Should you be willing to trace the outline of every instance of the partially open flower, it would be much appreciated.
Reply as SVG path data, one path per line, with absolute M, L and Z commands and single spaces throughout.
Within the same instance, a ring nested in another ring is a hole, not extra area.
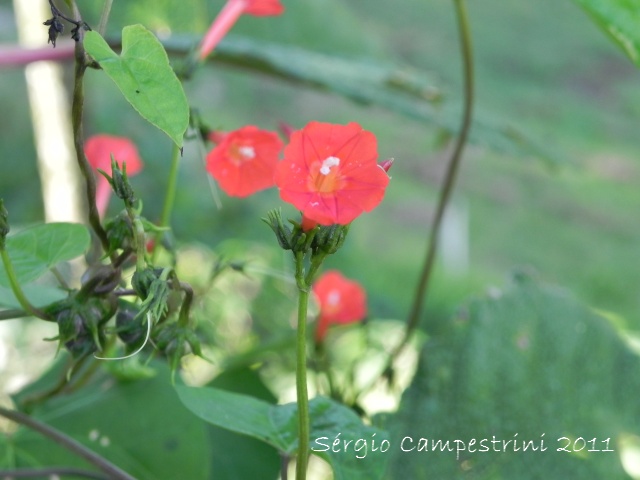
M 244 197 L 274 185 L 274 172 L 283 143 L 276 133 L 260 129 L 254 126 L 246 126 L 237 130 L 230 132 L 223 137 L 218 145 L 211 150 L 206 158 L 206 169 L 218 182 L 221 189 L 231 196 Z
M 127 138 L 107 135 L 96 135 L 87 139 L 85 143 L 85 154 L 89 163 L 95 170 L 100 169 L 108 173 L 111 173 L 111 155 L 120 167 L 126 164 L 126 171 L 128 176 L 133 176 L 140 172 L 143 167 L 137 148 L 133 142 Z M 102 218 L 106 212 L 111 192 L 111 187 L 107 179 L 103 175 L 98 175 L 96 198 L 97 209 Z
M 228 0 L 223 8 L 214 21 L 205 35 L 202 42 L 199 55 L 200 59 L 206 58 L 214 49 L 220 41 L 227 33 L 242 14 L 247 14 L 255 16 L 266 16 L 279 15 L 284 12 L 284 7 L 279 0 Z
M 313 291 L 318 301 L 320 310 L 316 332 L 316 342 L 322 342 L 329 327 L 335 324 L 347 324 L 357 322 L 365 318 L 367 312 L 365 291 L 359 283 L 345 278 L 338 270 L 328 270 L 314 284 Z
M 370 211 L 380 203 L 384 195 L 389 178 L 384 169 L 376 163 L 377 155 L 377 145 L 375 136 L 355 123 L 351 123 L 345 126 L 311 121 L 307 126 L 291 135 L 291 140 L 284 152 L 284 160 L 278 164 L 275 178 L 282 199 L 292 204 L 303 213 L 304 217 L 324 225 L 339 224 L 346 225 L 365 211 Z

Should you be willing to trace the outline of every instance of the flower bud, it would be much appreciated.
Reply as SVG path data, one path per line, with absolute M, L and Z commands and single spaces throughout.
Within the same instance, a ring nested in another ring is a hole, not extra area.
M 112 156 L 112 172 L 111 183 L 114 191 L 118 197 L 124 201 L 126 206 L 132 206 L 136 201 L 134 192 L 129 182 L 126 170 L 126 163 L 123 164 L 122 171 L 118 164 Z
M 141 300 L 145 300 L 149 294 L 150 288 L 152 283 L 158 278 L 154 270 L 150 268 L 147 268 L 142 270 L 136 270 L 133 275 L 131 283 L 132 283 L 132 286 L 138 295 Z
M 394 162 L 394 158 L 390 158 L 381 162 L 378 164 L 384 171 L 388 173 L 389 169 L 390 169 Z
M 274 232 L 278 242 L 282 249 L 287 250 L 292 249 L 292 233 L 289 227 L 285 226 L 279 209 L 275 209 L 268 212 L 267 217 L 262 219 Z
M 72 296 L 55 304 L 48 309 L 48 313 L 52 315 L 58 325 L 59 330 L 58 339 L 69 351 L 75 358 L 81 357 L 102 349 L 102 345 L 105 341 L 104 326 L 109 319 L 113 316 L 117 308 L 117 298 L 111 294 L 105 297 L 90 297 L 82 302 L 77 301 L 76 296 Z
M 130 218 L 125 210 L 107 223 L 105 227 L 109 244 L 109 249 L 111 253 L 119 249 L 126 250 L 133 249 L 134 241 L 133 242 L 134 234 L 132 223 Z
M 126 346 L 127 353 L 135 351 L 140 348 L 145 340 L 147 329 L 146 320 L 144 316 L 139 315 L 139 309 L 133 304 L 127 303 L 119 309 L 116 315 L 116 328 L 117 334 L 120 339 Z

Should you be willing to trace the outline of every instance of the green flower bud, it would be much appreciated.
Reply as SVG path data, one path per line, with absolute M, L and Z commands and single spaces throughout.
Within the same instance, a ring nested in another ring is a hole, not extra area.
M 282 249 L 287 250 L 292 249 L 292 232 L 284 223 L 282 219 L 281 212 L 279 209 L 275 209 L 268 212 L 267 217 L 262 219 L 274 232 L 277 240 Z
M 146 336 L 147 328 L 147 318 L 139 315 L 139 308 L 133 304 L 127 303 L 123 307 L 119 309 L 116 315 L 116 328 L 117 334 L 120 339 L 126 346 L 127 353 L 135 351 L 142 346 Z
M 109 241 L 109 251 L 113 252 L 119 249 L 124 250 L 130 250 L 134 248 L 134 233 L 132 223 L 130 218 L 126 211 L 122 211 L 119 215 L 107 222 L 105 228 L 107 233 L 107 237 Z
M 152 283 L 159 277 L 154 270 L 150 268 L 147 268 L 142 270 L 136 270 L 132 278 L 132 286 L 138 295 L 140 299 L 145 300 L 149 294 Z
M 102 297 L 89 297 L 83 302 L 77 301 L 74 293 L 71 297 L 55 304 L 47 309 L 47 313 L 51 314 L 58 324 L 59 332 L 57 339 L 69 350 L 73 357 L 81 357 L 102 349 L 102 345 L 105 341 L 104 324 L 115 314 L 117 307 L 117 298 L 113 295 Z
M 112 176 L 110 182 L 114 191 L 118 197 L 124 201 L 126 206 L 132 206 L 136 200 L 134 192 L 129 182 L 126 170 L 126 164 L 122 170 L 121 170 L 115 159 L 112 158 Z

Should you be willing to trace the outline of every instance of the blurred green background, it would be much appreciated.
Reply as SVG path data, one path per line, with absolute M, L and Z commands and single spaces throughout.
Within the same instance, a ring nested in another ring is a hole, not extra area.
M 640 201 L 637 130 L 640 99 L 637 70 L 573 2 L 549 0 L 504 2 L 484 0 L 469 4 L 477 64 L 477 116 L 482 122 L 522 133 L 551 153 L 556 162 L 543 161 L 525 142 L 515 149 L 501 147 L 501 137 L 488 128 L 475 129 L 477 141 L 467 149 L 454 202 L 468 214 L 469 268 L 457 273 L 441 267 L 430 299 L 431 309 L 445 313 L 470 293 L 482 291 L 491 284 L 500 285 L 514 266 L 533 268 L 546 281 L 568 287 L 590 306 L 619 314 L 632 329 L 638 325 L 640 270 L 637 265 L 640 231 L 637 214 Z M 339 95 L 213 61 L 186 85 L 190 101 L 212 127 L 230 130 L 251 122 L 274 130 L 280 120 L 299 127 L 311 120 L 335 122 L 357 121 L 378 136 L 380 158 L 394 157 L 393 180 L 382 206 L 357 221 L 344 250 L 329 262 L 368 287 L 373 316 L 403 318 L 409 303 L 447 153 L 449 135 L 433 122 L 421 122 L 378 106 L 356 104 Z M 295 45 L 319 52 L 416 69 L 439 96 L 434 109 L 441 118 L 456 126 L 461 94 L 460 60 L 452 6 L 450 0 L 406 0 L 390 3 L 379 0 L 285 2 L 289 15 L 272 19 L 241 18 L 232 34 Z M 273 189 L 242 201 L 222 196 L 222 210 L 215 208 L 197 147 L 187 143 L 180 174 L 180 188 L 173 220 L 178 241 L 199 241 L 214 246 L 231 238 L 272 242 L 270 231 L 259 220 L 269 208 L 281 205 Z M 23 73 L 20 68 L 0 70 L 0 101 L 3 106 L 0 133 L 1 174 L 0 189 L 15 224 L 27 224 L 43 218 Z M 85 134 L 104 132 L 131 136 L 139 146 L 148 169 L 133 181 L 150 219 L 159 216 L 170 152 L 169 141 L 137 116 L 106 77 L 89 71 Z M 163 36 L 202 32 L 223 2 L 140 0 L 114 3 L 108 34 L 116 37 L 124 24 L 143 23 Z M 17 40 L 10 4 L 0 5 L 1 38 L 5 43 Z M 98 4 L 82 6 L 89 24 L 98 20 Z
M 639 162 L 640 75 L 635 67 L 597 28 L 574 2 L 552 0 L 524 1 L 477 0 L 469 3 L 477 70 L 477 98 L 473 140 L 466 151 L 453 203 L 458 220 L 446 239 L 427 306 L 426 324 L 433 334 L 418 362 L 418 373 L 387 425 L 393 435 L 451 433 L 473 437 L 496 432 L 509 439 L 514 430 L 532 439 L 542 433 L 603 438 L 627 433 L 639 446 L 637 421 L 638 361 L 626 341 L 594 309 L 632 331 L 640 327 Z M 365 285 L 373 319 L 404 319 L 410 303 L 452 137 L 458 124 L 461 106 L 461 64 L 451 0 L 305 0 L 284 0 L 288 14 L 277 18 L 241 18 L 212 61 L 185 85 L 190 102 L 210 126 L 228 131 L 250 123 L 274 130 L 281 120 L 299 128 L 311 120 L 344 123 L 355 120 L 378 136 L 380 158 L 396 158 L 386 200 L 373 212 L 362 216 L 353 226 L 343 249 L 326 263 Z M 196 142 L 186 142 L 173 225 L 178 243 L 196 245 L 183 251 L 180 276 L 197 285 L 214 259 L 204 246 L 272 272 L 290 268 L 289 258 L 277 249 L 271 231 L 260 220 L 270 208 L 282 206 L 274 189 L 240 200 L 220 195 L 222 208 L 216 206 Z M 283 402 L 279 381 L 290 372 L 292 298 L 278 279 L 264 278 L 260 286 L 243 278 L 225 279 L 205 301 L 207 319 L 215 318 L 215 343 L 240 356 L 223 365 L 231 375 L 277 351 L 283 363 L 265 361 L 261 373 Z M 1 69 L 0 190 L 15 227 L 41 221 L 43 213 L 23 70 Z M 170 160 L 170 141 L 138 116 L 104 75 L 88 71 L 85 134 L 104 133 L 129 136 L 138 144 L 147 169 L 132 180 L 149 219 L 159 218 Z M 107 35 L 117 39 L 123 26 L 141 22 L 173 45 L 193 45 L 224 1 L 127 0 L 115 2 Z M 549 459 L 494 456 L 470 462 L 470 478 L 558 478 L 605 478 L 606 472 L 625 478 L 616 455 L 585 464 L 578 455 Z M 0 41 L 14 44 L 17 36 L 10 2 L 0 3 Z M 389 460 L 394 472 L 415 479 L 425 462 L 400 454 Z M 356 329 L 336 337 L 336 357 L 362 354 Z M 432 467 L 446 478 L 456 478 L 460 465 L 451 458 Z M 385 322 L 372 322 L 368 332 L 381 346 L 391 330 Z M 89 24 L 98 21 L 100 1 L 81 6 Z M 283 45 L 315 53 L 314 63 L 305 64 Z M 531 276 L 574 293 L 587 309 L 560 291 L 539 286 Z M 515 268 L 519 280 L 501 295 L 499 290 Z M 70 63 L 65 64 L 67 86 L 72 84 Z M 393 74 L 379 86 L 380 71 Z M 467 297 L 490 294 L 466 304 Z M 273 57 L 285 62 L 274 68 Z M 180 54 L 171 57 L 180 66 Z

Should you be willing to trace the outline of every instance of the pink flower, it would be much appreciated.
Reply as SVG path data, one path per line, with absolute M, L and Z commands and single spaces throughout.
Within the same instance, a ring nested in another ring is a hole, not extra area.
M 291 135 L 291 140 L 284 152 L 284 160 L 278 164 L 275 179 L 282 199 L 292 204 L 303 213 L 303 217 L 323 225 L 339 224 L 346 225 L 366 211 L 370 211 L 378 205 L 383 198 L 389 178 L 384 168 L 377 164 L 377 144 L 375 136 L 354 122 L 345 126 L 311 121 L 307 126 Z
M 218 182 L 221 189 L 231 196 L 244 197 L 274 185 L 274 172 L 283 143 L 276 133 L 260 129 L 254 126 L 246 126 L 222 136 L 219 144 L 210 151 L 206 158 L 206 169 Z
M 137 148 L 133 142 L 127 138 L 105 135 L 94 135 L 85 142 L 85 154 L 89 163 L 95 170 L 100 169 L 107 173 L 111 173 L 111 155 L 120 167 L 126 164 L 126 171 L 128 176 L 134 176 L 142 170 L 143 164 L 140 158 Z M 99 214 L 102 218 L 106 212 L 111 192 L 111 187 L 107 179 L 102 175 L 98 174 L 98 179 L 96 193 L 96 203 Z
M 320 310 L 316 332 L 316 342 L 322 342 L 329 327 L 334 324 L 347 324 L 356 322 L 364 319 L 367 313 L 366 302 L 366 292 L 358 282 L 347 279 L 338 270 L 329 270 L 322 275 L 313 286 L 313 291 L 319 303 Z
M 279 15 L 284 12 L 284 7 L 279 0 L 228 0 L 223 8 L 214 21 L 205 35 L 201 44 L 199 56 L 201 60 L 207 57 L 231 28 L 242 14 L 247 14 L 255 16 L 266 16 Z

